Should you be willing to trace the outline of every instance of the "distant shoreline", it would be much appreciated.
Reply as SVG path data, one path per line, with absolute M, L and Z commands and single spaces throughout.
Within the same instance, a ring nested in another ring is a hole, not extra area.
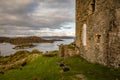
M 60 39 L 75 39 L 75 37 L 71 36 L 42 36 L 42 38 L 47 38 Z
M 0 37 L 0 43 L 10 43 L 16 45 L 24 44 L 33 43 L 52 43 L 56 41 L 64 41 L 61 39 L 49 39 L 49 40 L 41 38 L 42 37 L 31 36 L 29 37 L 11 37 L 13 38 L 9 37 Z
M 25 49 L 32 48 L 38 45 L 30 44 L 26 44 L 22 45 L 18 45 L 12 48 L 17 50 L 20 49 Z

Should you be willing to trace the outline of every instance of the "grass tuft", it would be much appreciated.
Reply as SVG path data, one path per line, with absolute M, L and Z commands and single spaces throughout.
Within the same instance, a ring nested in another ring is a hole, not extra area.
M 59 51 L 50 51 L 52 52 L 48 52 L 41 55 L 48 57 L 52 57 L 57 56 L 58 52 Z

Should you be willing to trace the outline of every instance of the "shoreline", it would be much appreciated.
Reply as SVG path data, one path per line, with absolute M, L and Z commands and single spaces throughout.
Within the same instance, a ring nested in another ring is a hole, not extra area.
M 51 40 L 44 39 L 40 37 L 32 36 L 28 37 L 18 37 L 14 38 L 6 37 L 0 37 L 0 43 L 4 43 L 2 44 L 7 43 L 9 43 L 15 45 L 27 44 L 34 43 L 54 43 L 56 41 L 64 41 L 61 39 L 49 39 Z

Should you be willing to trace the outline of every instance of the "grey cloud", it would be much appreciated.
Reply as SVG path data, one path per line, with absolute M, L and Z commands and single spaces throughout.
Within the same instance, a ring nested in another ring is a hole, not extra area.
M 75 1 L 73 0 L 44 0 L 44 4 L 47 6 L 44 7 L 51 8 L 65 8 L 63 9 L 68 8 L 73 8 L 73 7 L 75 3 Z M 48 5 L 46 5 L 46 4 L 47 4 Z
M 70 0 L 23 0 L 1 0 L 0 3 L 0 29 L 2 30 L 6 30 L 10 33 L 11 30 L 14 30 L 14 33 L 26 34 L 25 33 L 20 33 L 21 32 L 16 30 L 41 30 L 42 28 L 59 29 L 63 25 L 67 23 L 74 23 L 74 2 L 76 1 Z M 49 12 L 46 12 L 46 14 L 41 15 L 44 11 L 44 9 L 47 10 L 49 10 Z M 1 35 L 2 34 L 9 34 L 7 33 L 2 31 Z M 41 11 L 40 12 L 39 13 L 35 12 L 35 10 Z M 32 35 L 30 33 L 26 33 L 28 34 Z M 38 15 L 36 14 L 40 14 Z M 11 34 L 13 34 L 12 32 Z
M 25 10 L 25 8 L 28 8 L 26 7 L 33 3 L 34 0 L 23 0 L 25 1 L 21 0 L 0 0 L 0 12 L 5 13 L 10 13 L 8 14 L 13 13 L 11 14 L 16 13 L 18 13 L 16 14 L 24 12 Z

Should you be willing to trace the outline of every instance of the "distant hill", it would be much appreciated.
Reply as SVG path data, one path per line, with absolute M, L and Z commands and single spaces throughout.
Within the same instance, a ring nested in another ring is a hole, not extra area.
M 5 37 L 0 37 L 0 43 L 2 43 L 7 40 L 11 38 Z
M 70 36 L 44 36 L 41 38 L 45 38 L 54 39 L 74 39 L 76 37 Z
M 55 41 L 60 41 L 62 40 L 55 39 L 47 40 L 40 37 L 32 36 L 28 37 L 18 37 L 14 38 L 6 37 L 0 37 L 0 43 L 4 43 L 5 42 L 17 45 L 21 44 L 32 43 L 53 43 Z

